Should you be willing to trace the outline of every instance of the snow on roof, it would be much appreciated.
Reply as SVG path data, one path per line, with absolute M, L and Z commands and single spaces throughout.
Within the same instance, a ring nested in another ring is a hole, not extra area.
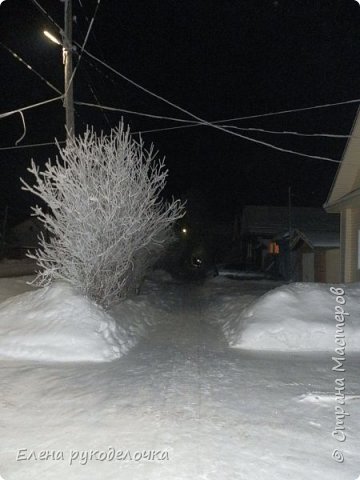
M 242 233 L 251 233 L 261 235 L 274 235 L 284 233 L 289 229 L 289 211 L 288 207 L 267 206 L 246 206 L 243 211 L 242 227 L 241 228 Z M 303 231 L 322 232 L 338 232 L 339 228 L 340 218 L 338 214 L 327 214 L 322 208 L 312 207 L 293 207 L 291 210 L 291 221 L 292 227 Z
M 335 248 L 340 247 L 340 232 L 320 232 L 308 231 L 304 232 L 300 231 L 295 232 L 307 243 L 313 248 L 320 247 L 326 248 L 331 248 L 331 247 Z

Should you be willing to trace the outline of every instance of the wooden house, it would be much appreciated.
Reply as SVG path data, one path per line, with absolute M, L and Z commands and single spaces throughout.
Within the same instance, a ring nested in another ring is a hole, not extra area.
M 339 254 L 339 215 L 330 216 L 320 207 L 292 207 L 294 208 L 271 206 L 249 206 L 244 208 L 241 231 L 246 247 L 246 260 L 248 264 L 256 266 L 264 271 L 268 271 L 287 280 L 329 282 L 338 281 L 340 277 Z
M 351 134 L 344 151 L 342 160 L 340 164 L 327 200 L 324 206 L 327 212 L 340 214 L 340 277 L 342 282 L 349 282 L 360 281 L 360 109 L 358 111 Z

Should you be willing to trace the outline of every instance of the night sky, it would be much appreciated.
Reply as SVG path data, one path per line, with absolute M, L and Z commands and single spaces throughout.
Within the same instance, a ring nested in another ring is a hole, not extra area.
M 87 47 L 89 51 L 135 81 L 206 120 L 217 120 L 337 102 L 360 98 L 360 5 L 354 0 L 282 1 L 260 0 L 102 0 Z M 294 205 L 321 206 L 325 200 L 337 169 L 337 164 L 276 151 L 207 127 L 202 127 L 143 134 L 145 142 L 154 144 L 165 159 L 170 172 L 167 193 L 179 196 L 194 191 L 203 196 L 214 216 L 229 218 L 249 204 L 287 205 L 288 186 L 292 187 Z M 0 42 L 12 49 L 59 89 L 63 89 L 63 71 L 61 48 L 49 42 L 41 32 L 46 29 L 58 34 L 51 23 L 30 0 L 5 0 L 0 7 Z M 143 112 L 186 119 L 186 115 L 149 96 L 105 69 L 84 55 L 75 78 L 75 99 Z M 230 125 L 278 130 L 292 130 L 309 133 L 349 134 L 358 105 L 352 104 L 325 109 L 235 122 Z M 40 164 L 57 152 L 53 147 L 0 151 L 1 179 L 0 209 L 8 205 L 11 220 L 27 215 L 34 198 L 20 190 L 19 176 L 26 177 L 26 169 L 32 157 Z M 52 90 L 0 46 L 1 113 L 57 96 Z M 27 133 L 21 145 L 64 139 L 64 110 L 60 102 L 25 113 Z M 296 137 L 249 132 L 243 133 L 281 147 L 340 160 L 346 140 L 316 137 Z M 100 110 L 78 106 L 75 120 L 77 133 L 81 133 L 87 123 L 106 132 L 118 124 L 122 114 L 106 112 L 106 118 Z M 74 39 L 81 45 L 97 1 L 74 0 Z M 0 147 L 12 146 L 22 134 L 22 122 L 18 114 L 0 120 Z M 155 120 L 124 114 L 124 120 L 135 131 L 177 126 L 169 120 Z M 59 0 L 38 0 L 58 24 L 63 25 L 63 3 Z

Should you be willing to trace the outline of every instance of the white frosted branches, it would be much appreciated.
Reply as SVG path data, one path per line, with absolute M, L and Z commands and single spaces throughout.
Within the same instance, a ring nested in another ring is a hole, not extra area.
M 43 224 L 49 235 L 41 238 L 40 247 L 32 257 L 36 259 L 40 268 L 35 283 L 39 285 L 46 285 L 56 279 L 65 280 L 102 305 L 108 306 L 117 299 L 126 296 L 129 291 L 137 289 L 148 267 L 154 263 L 163 249 L 172 238 L 172 224 L 183 215 L 183 207 L 178 199 L 166 204 L 159 196 L 165 186 L 167 174 L 163 160 L 159 160 L 152 146 L 147 151 L 142 141 L 136 142 L 121 123 L 119 128 L 112 130 L 109 136 L 99 135 L 89 128 L 83 136 L 69 140 L 65 148 L 59 148 L 59 155 L 54 162 L 48 161 L 42 173 L 32 160 L 30 171 L 35 177 L 36 183 L 32 186 L 23 181 L 24 189 L 40 197 L 49 208 L 33 207 L 33 213 Z

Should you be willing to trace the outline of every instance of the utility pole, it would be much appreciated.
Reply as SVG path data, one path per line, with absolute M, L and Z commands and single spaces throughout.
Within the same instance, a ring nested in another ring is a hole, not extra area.
M 65 6 L 64 28 L 63 49 L 64 75 L 64 85 L 65 91 L 64 104 L 66 115 L 66 123 L 67 137 L 68 139 L 75 134 L 74 111 L 73 86 L 72 73 L 73 75 L 73 61 L 72 28 L 73 24 L 72 5 L 72 0 L 65 0 L 64 4 Z

